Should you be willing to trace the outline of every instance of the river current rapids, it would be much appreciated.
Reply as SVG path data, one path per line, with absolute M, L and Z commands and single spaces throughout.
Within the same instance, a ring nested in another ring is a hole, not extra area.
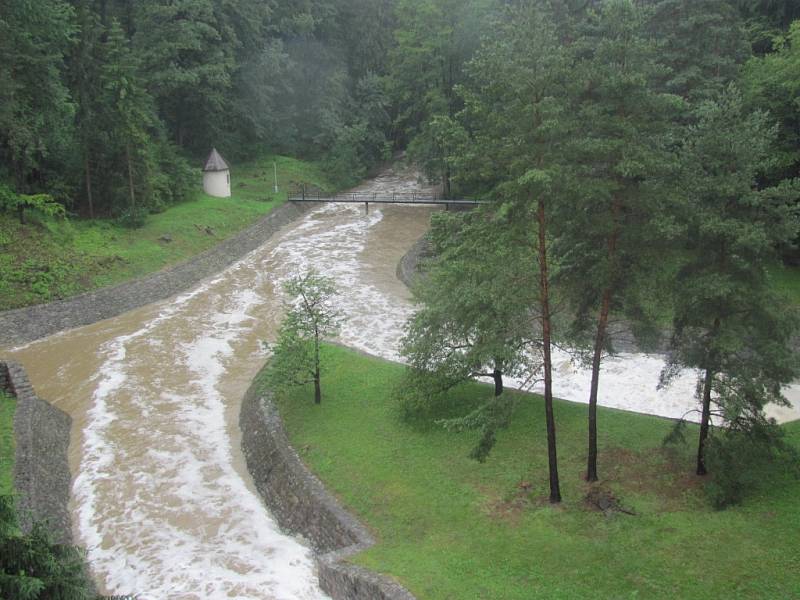
M 407 289 L 394 275 L 398 260 L 427 229 L 432 208 L 391 205 L 346 205 L 336 204 L 317 207 L 225 271 L 200 283 L 191 291 L 99 323 L 59 334 L 3 353 L 24 365 L 37 392 L 74 418 L 69 463 L 73 474 L 72 507 L 76 542 L 86 547 L 92 571 L 101 593 L 134 594 L 143 599 L 181 598 L 314 599 L 327 597 L 319 590 L 309 549 L 295 539 L 280 532 L 255 490 L 240 451 L 239 402 L 265 358 L 261 342 L 273 339 L 282 314 L 281 283 L 310 265 L 335 279 L 341 293 L 336 300 L 345 317 L 339 340 L 357 349 L 395 360 L 403 327 L 413 309 Z M 606 359 L 600 381 L 600 405 L 678 418 L 695 405 L 696 374 L 687 373 L 666 390 L 655 390 L 663 363 L 657 355 L 626 354 Z M 555 354 L 555 395 L 584 403 L 588 397 L 589 373 L 564 353 Z M 390 169 L 358 188 L 358 192 L 424 191 L 414 172 Z M 780 421 L 800 418 L 800 395 L 796 385 L 787 391 L 795 407 L 771 411 Z

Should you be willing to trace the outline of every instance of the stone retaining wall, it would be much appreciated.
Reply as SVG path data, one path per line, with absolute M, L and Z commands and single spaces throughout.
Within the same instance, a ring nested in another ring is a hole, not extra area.
M 303 463 L 287 438 L 282 421 L 273 403 L 258 392 L 258 385 L 254 382 L 246 394 L 241 408 L 240 425 L 243 434 L 242 446 L 249 470 L 263 499 L 281 527 L 292 533 L 301 535 L 312 544 L 316 552 L 320 587 L 335 600 L 414 600 L 413 596 L 399 584 L 386 577 L 347 562 L 347 558 L 373 545 L 375 541 L 363 525 L 345 511 Z
M 315 205 L 287 203 L 275 209 L 252 226 L 185 262 L 150 275 L 111 287 L 103 288 L 64 300 L 7 311 L 0 313 L 0 346 L 12 346 L 24 344 L 64 330 L 87 325 L 169 297 L 187 289 L 203 279 L 219 272 L 259 246 L 281 228 L 311 209 Z
M 68 463 L 68 449 L 70 437 L 71 418 L 67 414 L 38 397 L 35 393 L 22 366 L 12 361 L 0 361 L 0 383 L 5 391 L 17 397 L 17 405 L 14 417 L 15 453 L 14 484 L 17 495 L 16 505 L 20 523 L 24 531 L 29 531 L 33 520 L 50 522 L 55 539 L 63 543 L 72 544 L 70 512 L 68 507 L 70 495 L 71 476 Z
M 421 264 L 423 260 L 431 255 L 432 249 L 426 234 L 416 241 L 408 251 L 400 260 L 396 268 L 396 275 L 398 279 L 404 283 L 407 287 L 411 288 L 415 280 L 423 275 L 421 268 Z

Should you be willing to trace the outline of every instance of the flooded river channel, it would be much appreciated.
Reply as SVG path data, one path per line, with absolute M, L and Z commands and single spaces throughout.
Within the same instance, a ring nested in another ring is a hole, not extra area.
M 238 414 L 240 400 L 264 360 L 261 340 L 272 340 L 281 317 L 281 283 L 308 265 L 336 279 L 343 293 L 340 299 L 349 316 L 342 330 L 342 340 L 374 352 L 397 343 L 382 333 L 385 315 L 404 320 L 410 310 L 408 291 L 394 276 L 398 260 L 427 229 L 432 208 L 387 206 L 366 214 L 363 205 L 325 205 L 280 231 L 264 245 L 217 276 L 178 296 L 96 324 L 56 335 L 3 354 L 24 364 L 37 392 L 73 416 L 70 464 L 74 477 L 72 505 L 76 541 L 86 547 L 95 579 L 104 593 L 138 593 L 144 598 L 241 598 L 300 599 L 325 597 L 318 589 L 309 550 L 295 540 L 280 533 L 254 489 L 241 453 Z M 420 190 L 415 177 L 390 171 L 362 186 L 365 192 L 391 189 Z
M 70 462 L 74 477 L 72 507 L 76 541 L 86 547 L 95 579 L 104 593 L 137 593 L 143 598 L 235 598 L 306 599 L 326 597 L 318 590 L 310 552 L 296 540 L 280 533 L 255 491 L 239 447 L 238 413 L 240 400 L 264 360 L 261 340 L 272 340 L 281 317 L 281 283 L 309 265 L 336 279 L 345 319 L 340 338 L 344 343 L 383 357 L 397 359 L 397 343 L 412 309 L 407 289 L 394 275 L 398 260 L 427 229 L 432 209 L 418 206 L 372 205 L 367 215 L 362 204 L 317 207 L 230 268 L 181 295 L 99 323 L 53 336 L 3 354 L 24 364 L 37 392 L 73 416 Z M 666 392 L 654 392 L 661 363 L 659 358 L 631 354 L 610 360 L 601 378 L 601 404 L 677 417 L 693 404 L 695 378 L 689 373 Z M 563 354 L 556 357 L 556 395 L 583 402 L 588 395 L 588 373 Z M 413 174 L 390 170 L 360 187 L 359 191 L 422 191 Z M 797 408 L 776 415 L 784 419 L 800 417 Z

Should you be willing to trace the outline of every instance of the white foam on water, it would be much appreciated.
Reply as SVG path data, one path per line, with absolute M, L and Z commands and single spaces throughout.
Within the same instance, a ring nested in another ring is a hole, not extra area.
M 293 244 L 283 243 L 276 251 L 285 253 L 284 259 L 293 261 L 304 268 L 311 265 L 336 280 L 340 292 L 335 305 L 343 313 L 344 321 L 339 337 L 343 343 L 376 356 L 400 362 L 399 348 L 405 324 L 416 309 L 408 299 L 388 295 L 367 281 L 359 255 L 364 251 L 369 230 L 381 221 L 380 209 L 365 217 L 360 208 L 350 205 L 328 205 L 315 213 L 314 226 L 318 232 L 309 227 L 301 229 L 308 238 L 296 238 Z M 685 369 L 665 389 L 658 389 L 660 375 L 665 364 L 662 356 L 639 353 L 623 353 L 603 359 L 598 395 L 598 405 L 652 415 L 699 421 L 698 402 L 696 397 L 697 371 Z M 581 364 L 566 351 L 553 348 L 554 395 L 559 398 L 582 403 L 588 402 L 592 370 Z M 800 385 L 794 384 L 785 390 L 786 397 L 794 404 L 790 408 L 768 405 L 766 413 L 780 422 L 800 419 Z M 352 222 L 334 228 L 340 235 L 344 232 L 348 242 L 332 253 L 324 242 L 335 230 L 325 228 L 324 215 L 341 214 L 341 210 L 353 213 Z M 508 377 L 507 387 L 522 388 L 525 382 Z M 533 391 L 543 392 L 542 386 L 533 386 Z
M 285 264 L 295 265 L 293 271 L 275 279 L 278 284 L 310 267 L 335 280 L 339 292 L 334 303 L 342 314 L 343 320 L 339 337 L 344 342 L 379 356 L 397 361 L 398 333 L 411 313 L 410 305 L 387 295 L 365 280 L 361 259 L 370 231 L 383 220 L 383 213 L 379 208 L 365 215 L 358 205 L 327 204 L 311 213 L 308 220 L 286 237 L 273 252 L 273 257 Z
M 87 546 L 92 567 L 113 593 L 139 593 L 141 598 L 238 598 L 313 599 L 325 597 L 318 589 L 309 550 L 292 538 L 282 535 L 259 501 L 234 469 L 230 440 L 225 429 L 225 403 L 219 391 L 230 361 L 257 314 L 281 311 L 278 299 L 260 295 L 261 283 L 268 281 L 279 291 L 282 282 L 312 266 L 335 281 L 341 293 L 335 300 L 344 317 L 340 338 L 345 344 L 396 361 L 405 323 L 415 308 L 407 299 L 386 293 L 370 282 L 361 256 L 383 215 L 381 208 L 365 215 L 359 205 L 324 205 L 281 233 L 278 244 L 258 249 L 216 277 L 160 307 L 159 315 L 137 331 L 110 340 L 98 350 L 103 363 L 95 379 L 95 391 L 84 434 L 83 458 L 74 485 L 81 542 Z M 695 374 L 687 371 L 666 390 L 655 390 L 663 363 L 658 356 L 624 354 L 604 360 L 599 397 L 600 405 L 678 418 L 695 406 Z M 588 397 L 590 372 L 564 352 L 554 351 L 555 396 L 584 403 Z M 136 375 L 136 365 L 148 361 L 163 365 L 157 381 L 145 381 Z M 115 435 L 119 430 L 139 443 L 116 444 Z M 209 297 L 215 301 L 205 311 L 192 304 Z M 781 420 L 800 417 L 799 402 Z M 800 399 L 800 385 L 789 390 Z
M 107 342 L 99 351 L 103 359 L 84 435 L 83 458 L 73 487 L 78 507 L 78 530 L 94 572 L 102 576 L 105 586 L 113 593 L 136 593 L 138 598 L 267 598 L 279 600 L 321 599 L 310 551 L 292 538 L 281 533 L 257 497 L 236 472 L 225 422 L 225 405 L 218 388 L 238 338 L 251 327 L 248 312 L 265 301 L 250 286 L 235 287 L 224 273 L 165 305 L 157 317 L 138 330 Z M 201 317 L 191 317 L 191 302 L 215 286 L 224 287 L 223 306 Z M 163 377 L 158 390 L 137 377 L 134 367 L 139 361 L 159 361 L 170 376 Z M 255 257 L 252 253 L 225 273 L 251 268 Z M 126 448 L 119 447 L 114 438 L 123 431 Z M 142 415 L 140 420 L 129 418 L 132 409 Z

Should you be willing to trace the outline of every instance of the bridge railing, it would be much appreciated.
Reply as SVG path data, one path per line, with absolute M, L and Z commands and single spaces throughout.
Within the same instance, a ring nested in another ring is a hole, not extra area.
M 410 203 L 441 203 L 446 201 L 440 194 L 426 192 L 387 192 L 383 193 L 375 192 L 343 192 L 332 194 L 323 191 L 317 188 L 307 188 L 303 186 L 298 186 L 289 190 L 289 200 L 298 201 L 343 202 L 358 203 L 375 202 Z
M 476 200 L 447 198 L 433 192 L 346 192 L 331 194 L 317 188 L 299 185 L 288 189 L 288 201 L 305 202 L 324 202 L 361 203 L 367 204 L 374 203 L 419 204 L 466 205 L 474 205 L 483 203 Z

